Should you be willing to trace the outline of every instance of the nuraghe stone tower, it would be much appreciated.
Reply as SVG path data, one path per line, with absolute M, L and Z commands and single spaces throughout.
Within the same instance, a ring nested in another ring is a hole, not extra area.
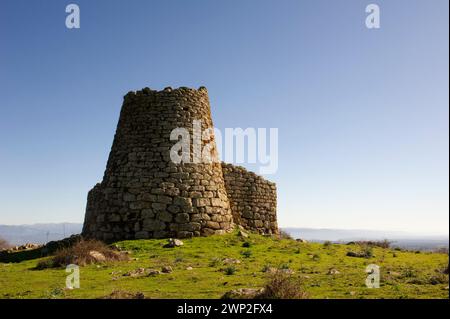
M 173 237 L 182 238 L 224 233 L 232 230 L 235 225 L 240 225 L 246 229 L 265 234 L 278 234 L 276 215 L 276 188 L 274 184 L 243 168 L 215 161 L 208 163 L 174 163 L 170 157 L 170 150 L 176 142 L 170 140 L 171 131 L 176 128 L 186 128 L 192 137 L 194 120 L 201 120 L 202 131 L 213 128 L 207 88 L 202 87 L 197 90 L 182 87 L 178 89 L 167 88 L 161 91 L 153 91 L 148 88 L 135 92 L 130 92 L 125 96 L 115 136 L 102 182 L 98 184 L 89 192 L 83 229 L 83 236 L 108 241 L 124 239 L 158 238 Z M 216 155 L 214 136 L 210 134 L 209 145 L 213 145 L 211 154 Z

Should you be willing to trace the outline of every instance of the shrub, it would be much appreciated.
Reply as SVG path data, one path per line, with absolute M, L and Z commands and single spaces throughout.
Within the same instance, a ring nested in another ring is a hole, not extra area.
M 80 240 L 71 246 L 57 250 L 52 258 L 44 260 L 38 263 L 37 268 L 40 269 L 56 267 L 64 267 L 70 264 L 75 264 L 82 266 L 99 262 L 126 260 L 129 259 L 127 255 L 113 249 L 102 242 L 97 240 Z M 98 256 L 101 256 L 103 260 L 99 260 Z M 91 252 L 99 253 L 97 256 Z
M 263 266 L 262 271 L 263 272 L 265 273 L 270 271 L 272 268 L 270 264 L 267 264 Z
M 373 257 L 373 251 L 371 247 L 367 246 L 368 247 L 363 247 L 361 251 L 356 252 L 352 251 L 347 252 L 346 256 L 350 257 L 365 258 L 369 258 Z
M 449 248 L 447 247 L 441 247 L 434 250 L 435 253 L 446 254 L 448 255 L 449 253 Z
M 447 265 L 445 269 L 444 267 L 443 273 L 447 275 L 449 274 L 449 265 Z
M 278 271 L 271 275 L 268 280 L 262 292 L 256 296 L 256 299 L 304 299 L 308 298 L 308 294 L 301 289 L 301 282 L 295 279 L 290 275 L 280 271 Z
M 428 279 L 428 283 L 432 285 L 444 284 L 448 284 L 448 280 L 447 277 L 441 274 L 442 275 L 439 275 L 433 276 Z
M 350 242 L 346 244 L 349 245 L 356 245 L 368 247 L 374 248 L 372 247 L 387 248 L 385 249 L 390 248 L 391 244 L 393 243 L 386 239 L 385 240 L 379 241 L 360 241 Z
M 280 265 L 279 269 L 283 270 L 287 270 L 291 268 L 290 267 L 288 263 L 285 263 Z
M 10 248 L 11 246 L 8 241 L 7 241 L 4 239 L 0 237 L 0 250 L 2 250 Z
M 224 269 L 224 273 L 227 275 L 232 275 L 236 272 L 236 268 L 233 266 L 229 266 Z
M 327 248 L 331 246 L 332 245 L 331 241 L 325 241 L 323 244 L 324 247 Z
M 416 273 L 415 272 L 412 268 L 407 268 L 403 270 L 401 276 L 403 278 L 412 278 L 416 277 Z
M 250 250 L 245 250 L 247 251 L 242 251 L 241 254 L 242 255 L 246 258 L 247 258 L 251 257 L 252 253 Z
M 294 240 L 293 238 L 290 234 L 283 230 L 280 230 L 279 236 L 281 240 L 282 239 Z
M 214 257 L 211 261 L 209 265 L 211 267 L 216 267 L 222 264 L 222 260 L 220 258 L 216 257 Z
M 118 290 L 114 290 L 111 294 L 101 298 L 99 299 L 145 299 L 145 297 L 143 293 L 141 292 L 134 293 L 125 291 Z
M 242 247 L 246 248 L 250 248 L 251 247 L 251 243 L 249 242 L 244 242 L 242 245 Z

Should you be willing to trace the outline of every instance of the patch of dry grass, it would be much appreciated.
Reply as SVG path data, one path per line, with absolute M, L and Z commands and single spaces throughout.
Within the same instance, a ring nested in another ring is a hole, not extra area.
M 282 271 L 277 271 L 269 277 L 269 279 L 260 295 L 256 295 L 256 299 L 307 299 L 308 295 L 302 288 L 301 282 L 290 274 Z
M 136 293 L 118 290 L 114 290 L 111 294 L 101 298 L 99 299 L 145 299 L 145 297 L 143 293 L 141 292 L 136 292 Z
M 41 269 L 57 267 L 64 267 L 70 264 L 74 264 L 82 266 L 99 262 L 117 261 L 128 260 L 128 256 L 114 249 L 102 242 L 97 240 L 84 240 L 82 239 L 71 246 L 57 250 L 54 255 L 50 259 L 46 259 L 42 261 L 37 265 L 37 269 Z

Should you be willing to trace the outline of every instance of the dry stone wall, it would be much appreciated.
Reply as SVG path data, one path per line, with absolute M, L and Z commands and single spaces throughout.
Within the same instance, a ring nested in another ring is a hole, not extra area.
M 277 218 L 276 213 L 276 184 L 268 181 L 252 172 L 247 171 L 245 168 L 224 163 L 222 163 L 222 169 L 226 188 L 233 216 L 234 221 L 246 229 L 263 234 L 278 234 Z
M 213 128 L 207 88 L 202 87 L 197 90 L 183 87 L 178 89 L 167 88 L 161 91 L 155 91 L 148 88 L 135 92 L 130 92 L 125 96 L 113 143 L 102 182 L 96 185 L 88 194 L 83 236 L 108 241 L 127 239 L 203 236 L 228 232 L 239 222 L 245 227 L 262 232 L 274 232 L 274 215 L 270 215 L 274 208 L 263 209 L 267 203 L 273 204 L 274 189 L 270 188 L 272 184 L 255 178 L 256 191 L 245 190 L 245 194 L 251 196 L 245 201 L 242 196 L 240 182 L 234 182 L 234 177 L 239 175 L 228 166 L 223 166 L 217 159 L 217 153 L 213 134 L 208 141 L 214 161 L 209 163 L 174 163 L 170 157 L 170 150 L 176 142 L 170 140 L 171 131 L 176 128 L 186 128 L 192 137 L 194 120 L 201 120 L 201 131 Z M 250 203 L 252 216 L 247 209 L 242 207 L 241 203 Z M 271 195 L 271 199 L 264 202 L 261 196 L 265 194 Z M 246 173 L 246 186 L 250 185 L 252 178 Z M 227 168 L 226 181 L 226 185 L 222 168 Z M 234 208 L 230 208 L 229 190 Z M 266 191 L 268 186 L 272 192 Z M 234 185 L 240 189 L 234 190 Z

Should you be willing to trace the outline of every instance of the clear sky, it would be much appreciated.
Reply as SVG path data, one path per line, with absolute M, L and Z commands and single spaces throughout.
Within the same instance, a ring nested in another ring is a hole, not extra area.
M 79 222 L 83 221 L 87 191 L 102 179 L 124 93 L 148 86 L 155 89 L 171 86 L 208 87 L 216 127 L 277 127 L 279 131 L 279 168 L 277 174 L 267 177 L 278 184 L 278 213 L 280 226 L 377 229 L 448 233 L 449 221 L 449 41 L 448 0 L 344 1 L 318 0 L 226 0 L 73 1 L 81 8 L 81 29 L 71 31 L 65 27 L 67 1 L 0 0 L 0 224 L 47 222 Z M 381 11 L 381 28 L 368 30 L 365 25 L 365 7 L 370 3 L 379 4 Z

